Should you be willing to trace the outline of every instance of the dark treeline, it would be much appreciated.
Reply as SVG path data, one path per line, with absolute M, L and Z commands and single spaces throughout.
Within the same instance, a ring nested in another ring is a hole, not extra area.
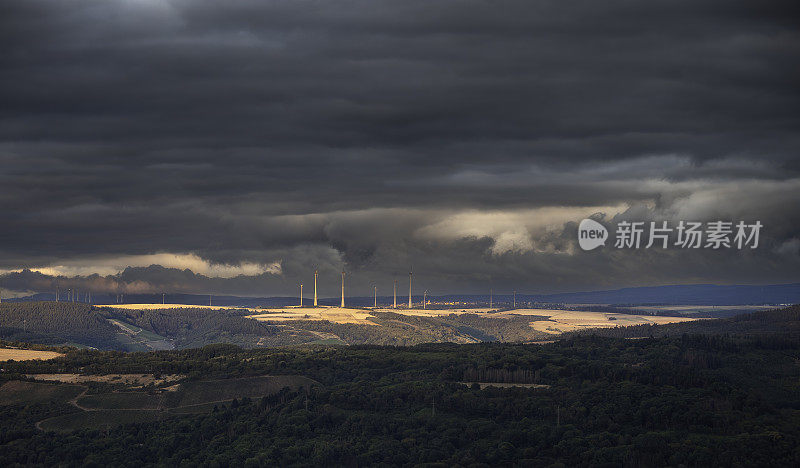
M 678 336 L 684 334 L 722 334 L 756 336 L 761 335 L 771 335 L 772 340 L 798 339 L 800 335 L 800 304 L 786 308 L 748 313 L 726 318 L 709 320 L 703 319 L 695 321 L 660 325 L 647 324 L 603 329 L 593 329 L 576 331 L 565 334 L 565 336 L 590 335 L 627 338 Z
M 32 420 L 65 409 L 40 407 L 4 411 L 5 425 L 17 428 L 6 434 L 0 452 L 0 464 L 52 464 L 108 466 L 179 465 L 233 466 L 373 464 L 412 465 L 429 463 L 501 465 L 505 464 L 586 466 L 590 465 L 665 466 L 756 465 L 797 466 L 800 461 L 800 342 L 777 350 L 761 337 L 687 334 L 673 337 L 632 340 L 581 335 L 546 345 L 484 343 L 471 345 L 429 344 L 412 347 L 298 347 L 247 351 L 232 345 L 214 345 L 198 349 L 142 353 L 129 353 L 76 350 L 52 361 L 4 363 L 3 379 L 19 378 L 22 374 L 46 372 L 136 372 L 183 373 L 190 379 L 223 378 L 270 374 L 306 375 L 321 383 L 307 392 L 284 392 L 267 400 L 254 399 L 225 404 L 208 414 L 101 430 L 82 430 L 66 435 L 36 432 Z M 478 388 L 457 383 L 466 377 L 519 383 L 533 380 L 550 388 Z

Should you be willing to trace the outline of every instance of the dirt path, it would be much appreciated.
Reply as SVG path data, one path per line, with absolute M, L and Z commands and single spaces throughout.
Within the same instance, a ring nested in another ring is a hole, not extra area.
M 86 411 L 90 411 L 91 409 L 83 407 L 77 402 L 78 399 L 86 394 L 88 390 L 88 386 L 81 386 L 83 387 L 83 391 L 81 393 L 70 400 L 67 402 L 70 404 L 81 410 Z
M 86 394 L 88 390 L 88 386 L 81 385 L 83 391 L 78 395 L 68 401 L 69 404 L 76 407 L 78 409 L 84 411 L 89 411 L 92 410 L 81 406 L 77 401 L 78 399 Z M 35 423 L 35 426 L 38 431 L 45 432 L 41 427 L 41 423 L 47 420 L 53 418 L 45 418 Z

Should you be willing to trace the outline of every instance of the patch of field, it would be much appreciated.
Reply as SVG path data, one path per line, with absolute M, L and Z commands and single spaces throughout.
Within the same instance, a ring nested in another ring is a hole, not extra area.
M 96 411 L 87 411 L 69 414 L 43 420 L 39 424 L 40 429 L 45 431 L 68 432 L 81 429 L 108 429 L 124 424 L 150 422 L 156 421 L 172 417 L 169 413 L 155 410 L 100 410 Z
M 0 361 L 15 360 L 15 361 L 38 360 L 46 360 L 64 356 L 64 354 L 50 351 L 42 351 L 21 349 L 9 348 L 0 348 Z
M 251 315 L 247 317 L 262 321 L 276 322 L 285 321 L 308 320 L 323 320 L 338 323 L 344 323 L 368 325 L 378 325 L 368 319 L 373 317 L 367 310 L 351 308 L 329 307 L 310 307 L 306 308 L 294 307 L 286 307 L 284 308 L 268 309 L 260 310 L 260 314 Z
M 477 383 L 480 387 L 480 389 L 484 389 L 488 387 L 505 388 L 519 387 L 526 388 L 550 388 L 550 385 L 543 384 L 523 383 L 506 383 L 484 382 L 458 382 L 464 385 L 471 386 Z
M 92 375 L 70 374 L 29 374 L 26 376 L 36 380 L 53 381 L 65 383 L 75 383 L 98 382 L 109 383 L 113 384 L 118 383 L 127 385 L 133 388 L 146 386 L 150 384 L 159 385 L 174 382 L 186 377 L 180 374 L 164 375 L 157 378 L 150 374 L 114 374 Z
M 406 308 L 400 308 L 396 309 L 392 308 L 378 308 L 373 310 L 377 312 L 389 312 L 412 316 L 434 317 L 443 316 L 454 314 L 458 315 L 463 314 L 477 314 L 495 312 L 497 308 L 476 308 L 466 309 L 462 308 L 444 309 L 428 309 L 414 308 L 410 309 Z
M 29 404 L 40 403 L 58 400 L 68 401 L 80 395 L 86 388 L 78 385 L 61 385 L 55 384 L 20 381 L 9 381 L 0 386 L 0 405 Z
M 258 398 L 276 393 L 285 388 L 297 389 L 303 387 L 309 387 L 319 383 L 304 376 L 287 376 L 264 376 L 217 380 L 193 381 L 187 382 L 181 385 L 178 391 L 165 394 L 165 401 L 168 407 L 177 407 L 188 406 L 220 401 L 226 401 L 242 397 Z
M 259 376 L 252 377 L 217 380 L 194 381 L 181 384 L 175 390 L 152 395 L 142 392 L 117 392 L 79 396 L 86 388 L 78 386 L 26 383 L 35 386 L 44 386 L 54 389 L 76 387 L 71 393 L 66 393 L 61 397 L 68 400 L 75 399 L 73 403 L 83 412 L 60 416 L 40 421 L 37 426 L 42 430 L 64 432 L 87 428 L 104 430 L 127 423 L 149 422 L 185 414 L 201 414 L 211 412 L 214 406 L 244 397 L 257 398 L 274 394 L 285 388 L 297 389 L 319 384 L 315 381 L 304 376 Z M 29 393 L 29 389 L 21 387 L 4 392 L 11 397 Z M 40 398 L 48 395 L 40 390 Z M 0 390 L 0 396 L 3 392 L 5 385 Z
M 548 316 L 549 320 L 533 320 L 530 325 L 536 330 L 546 333 L 555 334 L 589 328 L 607 328 L 645 324 L 663 324 L 699 320 L 691 317 L 678 317 L 625 314 L 551 309 L 517 309 L 497 314 L 497 316 L 524 315 Z
M 164 397 L 160 394 L 150 394 L 139 392 L 115 392 L 113 393 L 87 395 L 77 399 L 77 405 L 83 409 L 95 410 L 98 409 L 132 409 L 153 410 L 163 408 L 164 402 Z
M 285 388 L 295 389 L 316 384 L 314 380 L 301 376 L 259 376 L 230 379 L 192 381 L 181 384 L 174 391 L 152 395 L 142 392 L 118 392 L 102 394 L 88 395 L 78 399 L 78 404 L 86 409 L 149 409 L 193 407 L 222 402 L 244 397 L 258 398 L 276 393 Z M 188 413 L 197 411 L 189 408 Z

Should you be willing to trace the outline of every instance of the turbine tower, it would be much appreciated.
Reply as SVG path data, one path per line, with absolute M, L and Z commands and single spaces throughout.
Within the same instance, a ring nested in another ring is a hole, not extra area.
M 408 308 L 411 309 L 412 307 L 412 282 L 413 272 L 409 272 L 409 293 Z
M 341 308 L 345 308 L 345 273 L 346 272 L 342 271 L 341 276 L 342 276 L 341 291 Z
M 377 308 L 377 287 L 378 286 L 374 285 L 374 308 Z
M 317 307 L 318 305 L 317 286 L 317 282 L 318 270 L 315 270 L 314 275 L 314 304 L 313 302 L 314 307 Z
M 426 290 L 425 289 L 423 296 L 423 309 L 426 309 L 427 295 L 428 291 Z
M 397 280 L 395 279 L 393 283 L 393 308 L 397 309 Z
M 516 309 L 516 291 L 513 291 L 513 308 Z
M 489 308 L 492 308 L 493 306 L 493 291 L 490 287 L 490 295 Z
M 303 303 L 303 285 L 304 284 L 300 283 L 300 303 L 299 305 L 302 309 Z

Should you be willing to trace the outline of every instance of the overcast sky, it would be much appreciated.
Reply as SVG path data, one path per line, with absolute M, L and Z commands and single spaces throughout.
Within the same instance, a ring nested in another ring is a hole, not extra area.
M 208 292 L 247 295 L 295 295 L 298 282 L 310 285 L 318 268 L 322 295 L 338 295 L 339 271 L 347 270 L 349 293 L 389 293 L 395 276 L 406 287 L 409 268 L 414 268 L 418 287 L 434 294 L 520 291 L 534 293 L 685 283 L 783 283 L 800 281 L 800 15 L 797 1 L 395 1 L 3 0 L 0 7 L 0 286 L 5 291 L 49 291 L 56 282 L 98 290 Z M 764 225 L 758 250 L 579 250 L 576 224 L 590 215 L 611 225 L 620 220 L 663 221 L 760 220 Z

